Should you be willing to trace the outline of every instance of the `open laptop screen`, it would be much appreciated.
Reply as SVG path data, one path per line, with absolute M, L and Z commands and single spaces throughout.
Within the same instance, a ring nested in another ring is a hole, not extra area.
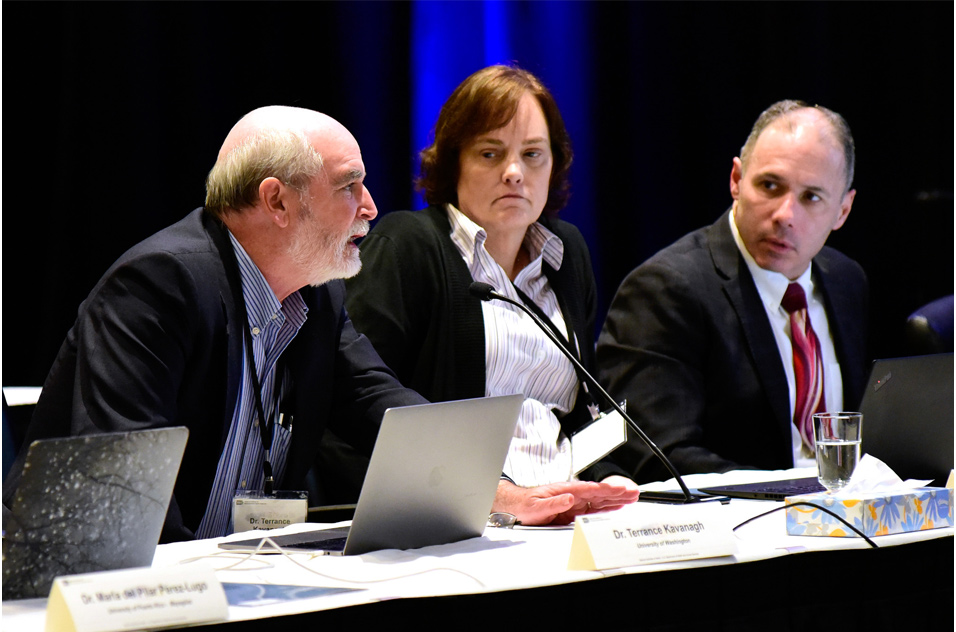
M 46 597 L 55 578 L 59 576 L 145 566 L 150 566 L 158 542 L 188 436 L 186 427 L 102 434 L 34 441 L 29 447 L 20 484 L 4 524 L 3 553 L 3 599 Z

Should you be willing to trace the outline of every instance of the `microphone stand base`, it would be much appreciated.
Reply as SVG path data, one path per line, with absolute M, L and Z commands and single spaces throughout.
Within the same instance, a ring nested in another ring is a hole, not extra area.
M 725 496 L 718 496 L 704 493 L 691 489 L 689 500 L 681 490 L 667 491 L 641 491 L 638 502 L 648 502 L 666 504 L 691 504 L 699 502 L 705 502 L 718 501 L 722 504 L 726 504 L 730 502 L 730 498 Z

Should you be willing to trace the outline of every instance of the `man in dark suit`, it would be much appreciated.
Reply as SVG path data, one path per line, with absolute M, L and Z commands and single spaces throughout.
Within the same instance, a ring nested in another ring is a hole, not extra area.
M 232 128 L 208 177 L 206 205 L 132 248 L 108 270 L 82 305 L 45 383 L 24 444 L 39 438 L 186 425 L 190 435 L 160 541 L 219 536 L 229 532 L 232 496 L 237 488 L 263 489 L 265 459 L 273 467 L 276 489 L 303 489 L 325 427 L 334 427 L 370 452 L 385 408 L 425 402 L 419 395 L 402 387 L 366 340 L 355 332 L 344 310 L 344 277 L 354 275 L 361 265 L 354 239 L 365 234 L 377 210 L 363 182 L 364 169 L 358 144 L 344 127 L 325 115 L 297 108 L 271 107 L 252 111 Z M 21 465 L 4 482 L 4 505 L 11 504 Z M 272 431 L 272 451 L 266 459 L 259 421 Z
M 815 411 L 857 407 L 863 389 L 868 291 L 865 274 L 858 264 L 823 244 L 831 231 L 842 227 L 852 207 L 854 149 L 849 127 L 836 112 L 798 102 L 783 100 L 761 114 L 740 154 L 733 162 L 730 181 L 733 206 L 712 225 L 689 234 L 641 264 L 622 283 L 612 303 L 596 349 L 601 379 L 613 396 L 627 400 L 628 411 L 682 474 L 727 471 L 740 468 L 781 469 L 812 464 L 812 438 L 802 421 Z M 814 370 L 801 379 L 806 362 L 794 361 L 791 316 L 781 304 L 793 285 L 807 296 L 806 319 L 816 333 Z M 634 436 L 613 456 L 639 482 L 669 478 L 667 471 L 639 439 Z M 815 397 L 800 396 L 800 381 L 818 385 Z

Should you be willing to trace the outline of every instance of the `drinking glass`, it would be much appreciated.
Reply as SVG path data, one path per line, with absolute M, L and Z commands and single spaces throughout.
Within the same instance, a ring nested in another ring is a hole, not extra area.
M 814 439 L 819 482 L 831 493 L 837 492 L 847 485 L 860 458 L 861 448 L 861 429 L 863 414 L 858 412 L 830 412 L 813 414 Z

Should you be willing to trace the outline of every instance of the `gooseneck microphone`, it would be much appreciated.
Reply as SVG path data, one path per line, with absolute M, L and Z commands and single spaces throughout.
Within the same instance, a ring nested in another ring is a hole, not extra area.
M 540 317 L 525 305 L 506 296 L 499 294 L 492 285 L 481 282 L 474 282 L 468 287 L 471 295 L 483 301 L 499 300 L 516 306 L 529 316 L 535 323 L 564 354 L 571 362 L 581 376 L 585 378 L 589 386 L 620 414 L 632 431 L 637 434 L 646 445 L 661 461 L 680 486 L 682 494 L 663 492 L 642 492 L 638 500 L 671 503 L 689 503 L 698 502 L 705 498 L 714 499 L 715 497 L 708 495 L 695 495 L 689 490 L 674 466 L 658 447 L 628 415 L 618 403 L 610 396 L 590 373 L 585 369 L 577 358 L 567 350 L 548 325 L 543 322 Z

